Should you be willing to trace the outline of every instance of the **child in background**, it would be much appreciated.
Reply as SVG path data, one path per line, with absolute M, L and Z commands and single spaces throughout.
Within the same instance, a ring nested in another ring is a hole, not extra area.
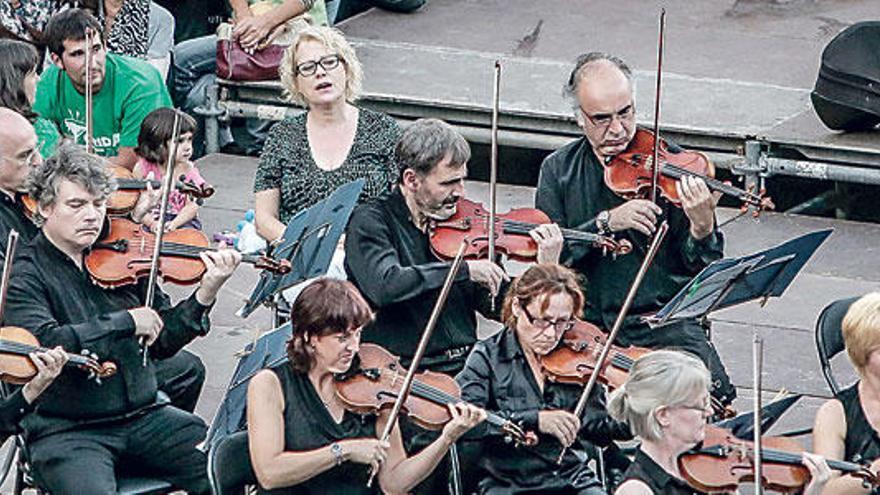
M 142 123 L 136 150 L 139 159 L 133 170 L 134 177 L 145 179 L 152 174 L 153 179 L 162 181 L 171 143 L 175 111 L 170 108 L 160 108 L 149 113 Z M 195 119 L 180 111 L 180 130 L 173 174 L 175 182 L 183 176 L 183 180 L 200 188 L 205 182 L 195 165 L 190 161 L 193 151 L 192 140 L 197 127 Z M 192 199 L 172 188 L 166 213 L 166 231 L 187 227 L 201 230 L 201 223 L 198 217 L 199 205 Z M 159 227 L 159 210 L 157 206 L 152 215 L 144 216 L 143 225 L 154 233 Z

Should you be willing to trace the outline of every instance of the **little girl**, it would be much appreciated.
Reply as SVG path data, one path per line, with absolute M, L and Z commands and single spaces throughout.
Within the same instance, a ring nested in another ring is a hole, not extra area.
M 153 179 L 162 181 L 171 143 L 175 111 L 170 108 L 160 108 L 149 113 L 142 123 L 138 139 L 136 154 L 140 157 L 132 173 L 138 178 L 147 178 L 152 173 Z M 180 111 L 180 130 L 173 173 L 175 182 L 183 176 L 183 180 L 200 188 L 205 182 L 198 170 L 190 160 L 193 151 L 192 142 L 197 126 L 196 121 L 188 115 Z M 172 188 L 166 213 L 166 231 L 185 227 L 201 229 L 201 223 L 198 217 L 199 205 L 186 195 Z M 143 220 L 144 226 L 154 232 L 159 228 L 159 209 L 157 205 L 152 215 L 146 215 Z

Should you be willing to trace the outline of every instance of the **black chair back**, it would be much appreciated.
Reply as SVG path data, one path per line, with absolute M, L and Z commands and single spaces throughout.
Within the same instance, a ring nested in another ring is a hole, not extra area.
M 240 495 L 244 493 L 247 485 L 256 485 L 256 478 L 249 455 L 247 431 L 240 431 L 227 436 L 221 440 L 208 452 L 208 475 L 213 495 Z
M 818 355 L 824 376 L 832 392 L 836 396 L 840 391 L 840 385 L 832 374 L 831 359 L 845 349 L 841 329 L 842 321 L 851 304 L 861 296 L 837 300 L 831 303 L 823 309 L 817 320 L 815 333 Z

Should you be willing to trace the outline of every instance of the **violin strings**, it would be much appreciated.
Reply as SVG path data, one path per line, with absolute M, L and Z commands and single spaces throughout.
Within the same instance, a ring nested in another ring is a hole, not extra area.
M 27 355 L 32 352 L 46 352 L 50 349 L 43 347 L 7 340 L 0 339 L 0 351 L 23 355 Z M 73 364 L 86 364 L 87 362 L 85 358 L 76 354 L 69 354 L 69 362 Z

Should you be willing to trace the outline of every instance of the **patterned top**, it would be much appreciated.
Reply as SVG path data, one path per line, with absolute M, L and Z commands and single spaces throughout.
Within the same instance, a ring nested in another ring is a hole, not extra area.
M 19 0 L 18 2 L 0 1 L 0 32 L 5 32 L 26 41 L 34 41 L 36 36 L 43 31 L 53 13 L 66 9 L 58 4 L 57 0 Z
M 321 169 L 315 162 L 309 145 L 306 124 L 307 112 L 280 122 L 272 127 L 266 141 L 256 173 L 254 188 L 255 192 L 276 189 L 280 190 L 279 220 L 285 224 L 299 211 L 309 207 L 326 198 L 339 187 L 358 178 L 364 178 L 366 182 L 360 201 L 365 201 L 379 196 L 390 189 L 397 179 L 398 173 L 394 158 L 394 148 L 401 131 L 395 120 L 386 114 L 359 107 L 359 115 L 354 140 L 348 155 L 341 166 L 331 171 Z
M 105 32 L 107 48 L 112 53 L 139 58 L 146 58 L 148 46 L 148 38 L 150 14 L 150 0 L 125 0 L 115 17 L 109 33 Z M 99 1 L 99 21 L 103 26 L 106 22 L 103 5 L 104 1 Z

